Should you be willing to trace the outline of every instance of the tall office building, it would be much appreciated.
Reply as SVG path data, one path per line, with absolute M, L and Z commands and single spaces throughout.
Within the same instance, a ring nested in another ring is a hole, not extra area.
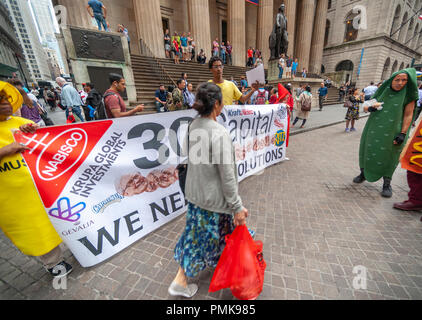
M 23 51 L 17 38 L 14 30 L 12 26 L 12 22 L 2 1 L 0 1 L 0 80 L 6 80 L 15 76 L 19 77 L 21 79 L 26 83 L 33 81 L 30 77 L 27 66 L 24 59 Z
M 30 8 L 35 24 L 36 29 L 40 39 L 42 46 L 54 50 L 56 53 L 56 59 L 59 64 L 61 69 L 63 69 L 63 63 L 58 44 L 56 39 L 55 34 L 60 32 L 59 27 L 56 20 L 54 10 L 51 0 L 29 0 L 29 4 Z M 50 50 L 45 51 L 51 54 Z
M 12 20 L 17 37 L 23 49 L 26 62 L 28 66 L 31 76 L 35 81 L 46 80 L 51 80 L 51 74 L 47 62 L 47 57 L 41 44 L 35 27 L 34 26 L 34 22 L 29 5 L 30 5 L 28 0 L 2 0 L 6 7 L 11 20 Z

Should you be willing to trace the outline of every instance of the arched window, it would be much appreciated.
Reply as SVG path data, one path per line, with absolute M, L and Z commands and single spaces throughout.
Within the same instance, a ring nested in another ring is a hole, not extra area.
M 388 76 L 388 71 L 391 63 L 390 58 L 387 58 L 386 62 L 385 62 L 382 75 L 381 79 L 382 81 L 387 80 Z
M 401 70 L 405 69 L 404 68 L 404 62 L 402 62 L 398 71 Z
M 342 75 L 342 80 L 340 81 L 345 83 L 349 81 L 352 81 L 354 66 L 353 62 L 349 60 L 343 60 L 337 65 L 335 71 Z
M 331 24 L 330 20 L 326 20 L 326 27 L 325 34 L 324 43 L 324 47 L 327 46 L 329 39 L 330 30 Z
M 393 74 L 399 70 L 397 70 L 398 66 L 398 62 L 396 61 L 395 61 L 392 67 L 392 71 L 391 74 Z
M 332 0 L 328 0 L 328 9 L 331 9 L 332 7 Z
M 413 27 L 414 22 L 413 17 L 410 21 L 408 28 L 408 30 L 407 35 L 405 40 L 405 44 L 410 47 L 410 43 L 409 42 L 411 38 L 413 35 L 414 29 L 414 25 Z
M 410 48 L 415 49 L 416 47 L 419 36 L 419 25 L 416 23 L 415 29 L 412 38 L 413 36 L 413 38 L 409 44 L 408 44 Z
M 399 34 L 399 36 L 398 41 L 403 42 L 405 42 L 405 38 L 407 34 L 408 26 L 408 21 L 407 23 L 408 17 L 408 13 L 406 12 L 403 17 L 402 22 L 400 25 L 401 27 Z
M 399 32 L 396 32 L 400 26 L 400 22 L 401 8 L 399 4 L 397 7 L 394 15 L 393 22 L 390 34 L 396 33 L 392 36 L 395 39 L 399 38 L 398 37 Z
M 354 65 L 352 61 L 348 60 L 342 60 L 336 67 L 336 72 L 343 71 L 353 71 L 354 67 Z
M 418 37 L 417 44 L 415 50 L 419 52 L 421 50 L 422 46 L 422 27 L 421 29 Z
M 321 65 L 321 74 L 325 74 L 325 66 L 323 65 Z
M 344 42 L 348 42 L 356 40 L 358 36 L 358 32 L 359 30 L 354 28 L 353 23 L 354 20 L 358 13 L 354 13 L 352 12 L 346 17 L 345 26 L 345 35 Z

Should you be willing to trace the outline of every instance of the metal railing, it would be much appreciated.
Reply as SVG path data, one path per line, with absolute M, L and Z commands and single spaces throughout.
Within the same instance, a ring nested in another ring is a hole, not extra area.
M 152 58 L 150 67 L 152 68 L 153 72 L 154 73 L 159 77 L 160 81 L 160 83 L 166 86 L 175 86 L 176 88 L 176 83 L 166 71 L 159 61 L 148 46 L 144 41 L 143 39 L 140 39 L 140 52 L 142 56 L 147 56 L 151 58 Z

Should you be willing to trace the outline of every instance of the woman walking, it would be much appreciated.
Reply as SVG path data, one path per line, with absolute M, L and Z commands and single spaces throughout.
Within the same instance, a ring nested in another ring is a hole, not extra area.
M 188 202 L 188 208 L 186 220 L 186 227 L 176 246 L 174 258 L 180 266 L 177 275 L 168 290 L 170 295 L 191 298 L 197 293 L 198 286 L 194 284 L 188 284 L 188 277 L 193 278 L 208 266 L 216 267 L 224 247 L 224 240 L 226 235 L 231 234 L 235 226 L 244 225 L 248 216 L 248 210 L 243 207 L 241 198 L 238 193 L 238 181 L 235 151 L 229 132 L 216 121 L 223 107 L 223 99 L 221 89 L 213 83 L 204 83 L 199 87 L 193 108 L 198 111 L 200 117 L 194 120 L 189 127 L 188 138 L 186 142 L 188 146 L 187 151 L 196 148 L 196 143 L 200 143 L 201 149 L 201 155 L 206 155 L 200 159 L 189 158 L 186 185 L 186 198 Z M 210 165 L 208 159 L 214 159 Z M 202 163 L 201 159 L 205 159 L 205 163 Z M 198 137 L 198 131 L 202 132 Z
M 298 114 L 294 122 L 292 127 L 294 127 L 300 119 L 304 121 L 303 122 L 301 128 L 304 128 L 310 113 L 312 105 L 312 98 L 311 87 L 307 85 L 306 89 L 300 96 L 297 104 Z
M 355 123 L 358 119 L 359 121 L 360 113 L 359 114 L 360 107 L 360 103 L 364 103 L 364 93 L 359 93 L 359 91 L 356 87 L 353 92 L 353 95 L 350 96 L 348 102 L 346 102 L 348 109 L 346 115 L 346 128 L 345 133 L 351 132 L 355 132 L 356 131 L 355 127 Z M 351 127 L 349 130 L 349 126 L 351 122 Z

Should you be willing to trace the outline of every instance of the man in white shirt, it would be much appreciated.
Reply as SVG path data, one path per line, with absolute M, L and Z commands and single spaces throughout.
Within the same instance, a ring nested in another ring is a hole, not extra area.
M 365 94 L 365 101 L 370 100 L 373 95 L 375 94 L 378 89 L 378 87 L 374 85 L 374 82 L 371 82 L 370 86 L 367 87 L 363 90 Z
M 284 56 L 285 58 L 284 54 L 282 54 L 279 61 L 279 79 L 282 79 L 285 67 L 286 67 L 285 61 Z

